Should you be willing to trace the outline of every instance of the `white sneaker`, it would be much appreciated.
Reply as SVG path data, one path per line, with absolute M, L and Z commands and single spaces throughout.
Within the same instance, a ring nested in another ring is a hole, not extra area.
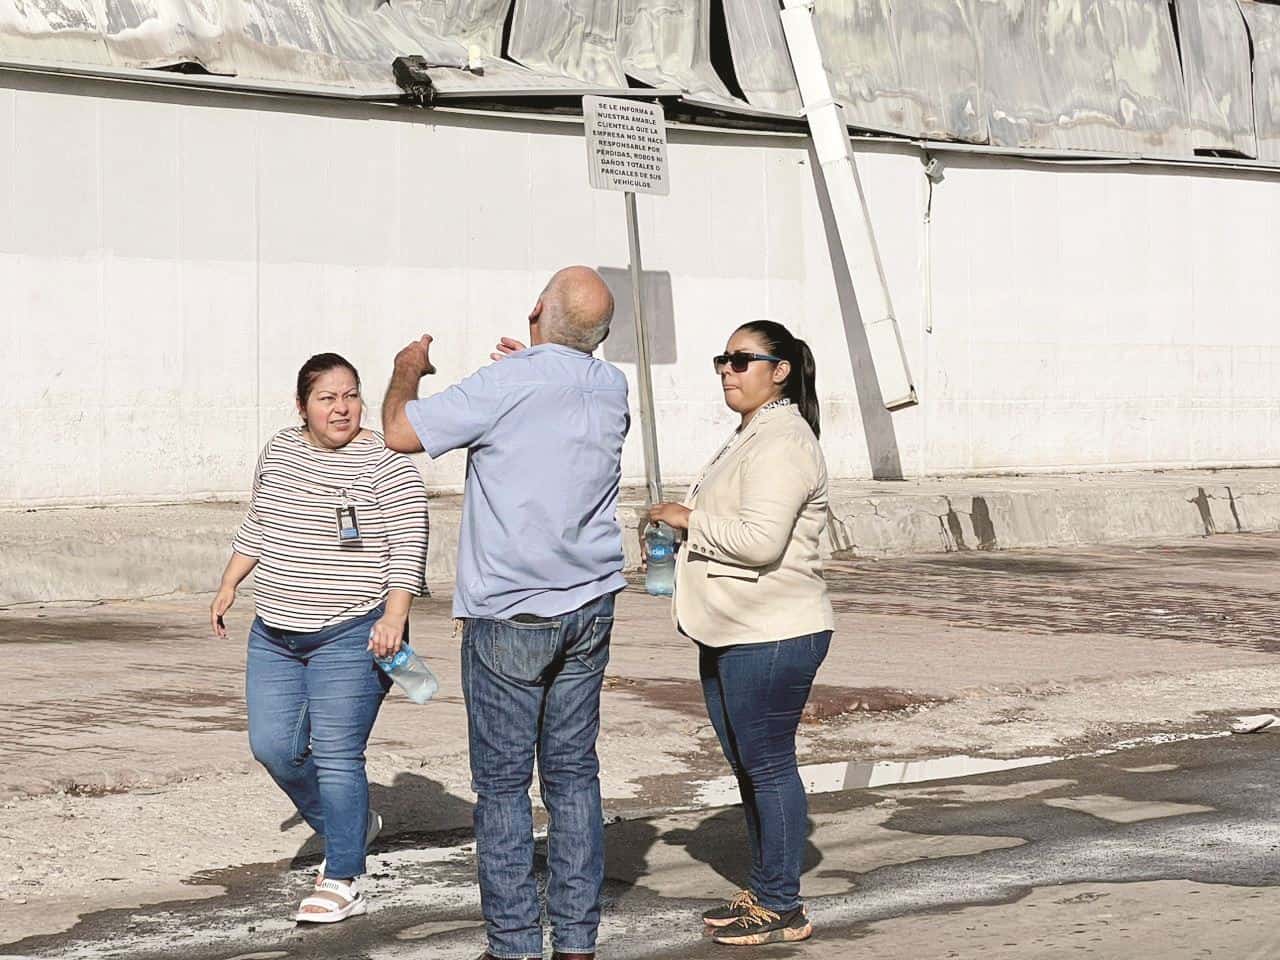
M 368 815 L 366 835 L 366 851 L 372 843 L 380 833 L 383 825 L 383 819 L 371 806 L 368 811 Z M 323 876 L 326 863 L 326 859 L 322 859 L 317 869 L 318 875 Z

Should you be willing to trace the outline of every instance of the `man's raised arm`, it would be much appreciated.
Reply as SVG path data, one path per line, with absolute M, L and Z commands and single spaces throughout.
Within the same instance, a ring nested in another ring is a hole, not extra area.
M 392 374 L 387 389 L 382 408 L 382 420 L 385 442 L 390 449 L 404 453 L 415 453 L 423 451 L 423 443 L 407 417 L 406 408 L 408 403 L 417 399 L 420 380 L 423 376 L 436 373 L 429 357 L 429 350 L 433 337 L 424 334 L 420 339 L 404 347 L 395 357 Z

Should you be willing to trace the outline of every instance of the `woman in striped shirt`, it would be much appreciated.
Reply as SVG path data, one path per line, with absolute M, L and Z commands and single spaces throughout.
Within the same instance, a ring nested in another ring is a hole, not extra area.
M 280 431 L 268 441 L 257 464 L 251 506 L 232 543 L 233 551 L 210 611 L 215 635 L 226 637 L 223 616 L 234 602 L 237 586 L 254 570 L 256 615 L 249 634 L 246 687 L 251 750 L 325 842 L 325 861 L 313 893 L 303 900 L 295 919 L 305 922 L 335 922 L 368 909 L 353 880 L 364 873 L 366 847 L 382 824 L 369 805 L 364 751 L 389 681 L 370 655 L 390 656 L 405 639 L 412 598 L 424 592 L 428 531 L 426 491 L 419 472 L 407 457 L 387 449 L 380 434 L 361 428 L 362 403 L 358 373 L 348 361 L 332 353 L 311 357 L 297 375 L 297 405 L 304 424 Z

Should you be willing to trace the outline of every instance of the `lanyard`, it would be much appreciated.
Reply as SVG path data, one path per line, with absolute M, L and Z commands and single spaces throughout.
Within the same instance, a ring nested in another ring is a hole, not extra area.
M 691 502 L 693 501 L 708 475 L 729 450 L 736 445 L 737 441 L 741 439 L 741 429 L 735 431 L 705 468 L 699 478 L 689 492 L 686 499 Z
M 706 467 L 687 495 L 686 500 L 691 502 L 698 492 L 709 474 L 726 453 L 735 446 L 742 438 L 744 427 L 739 427 L 722 447 Z M 788 398 L 782 397 L 770 402 L 762 407 L 759 412 L 762 412 L 777 408 L 791 406 L 793 402 Z

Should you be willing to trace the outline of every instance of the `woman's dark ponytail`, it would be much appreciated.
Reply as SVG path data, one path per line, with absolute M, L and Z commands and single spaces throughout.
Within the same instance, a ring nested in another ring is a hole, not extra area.
M 820 436 L 820 409 L 816 385 L 816 364 L 812 353 L 806 342 L 796 337 L 782 324 L 772 321 L 750 321 L 738 329 L 756 334 L 765 342 L 768 352 L 790 363 L 791 371 L 783 385 L 783 395 L 793 403 L 811 428 L 816 438 Z
M 798 406 L 803 417 L 810 426 L 816 437 L 820 437 L 820 410 L 816 387 L 816 369 L 814 357 L 805 340 L 794 338 L 797 359 L 791 362 L 792 372 L 784 385 L 785 394 Z

